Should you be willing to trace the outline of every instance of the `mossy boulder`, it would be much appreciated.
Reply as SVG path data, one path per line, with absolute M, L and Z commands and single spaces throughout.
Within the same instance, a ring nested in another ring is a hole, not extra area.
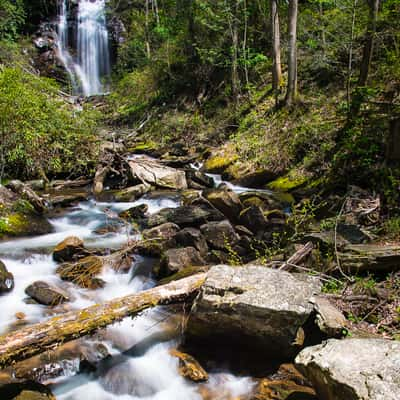
M 206 172 L 212 173 L 221 174 L 232 164 L 238 159 L 238 155 L 236 151 L 232 145 L 228 145 L 221 148 L 212 152 L 212 155 L 205 161 L 202 169 Z
M 45 218 L 41 216 L 34 214 L 26 214 L 22 212 L 14 212 L 12 211 L 8 213 L 6 211 L 0 218 L 0 239 L 5 237 L 28 236 L 33 236 L 46 234 L 52 232 L 53 228 L 49 221 Z
M 142 196 L 147 193 L 151 191 L 152 188 L 151 185 L 146 184 L 142 183 L 144 184 L 140 184 L 133 186 L 127 188 L 116 192 L 114 193 L 114 197 L 116 201 L 125 202 L 123 201 L 129 202 L 134 201 Z
M 4 263 L 0 260 L 0 295 L 1 293 L 10 292 L 14 287 L 14 279 L 13 274 L 8 271 Z
M 287 174 L 271 182 L 267 186 L 267 188 L 273 190 L 281 192 L 288 192 L 293 191 L 302 187 L 306 185 L 309 179 L 305 174 L 301 172 L 296 170 L 292 170 Z

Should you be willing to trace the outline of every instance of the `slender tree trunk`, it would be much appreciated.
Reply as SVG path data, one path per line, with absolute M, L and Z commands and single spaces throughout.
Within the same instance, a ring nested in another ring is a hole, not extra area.
M 289 0 L 289 17 L 288 26 L 289 40 L 288 63 L 288 79 L 286 96 L 285 101 L 286 105 L 291 106 L 296 101 L 297 95 L 297 29 L 298 7 L 298 0 Z
M 325 60 L 326 56 L 326 33 L 325 28 L 324 13 L 323 4 L 321 0 L 319 3 L 319 12 L 321 28 L 321 43 L 323 60 Z
M 275 95 L 275 99 L 276 105 L 278 105 L 279 97 L 281 90 L 282 79 L 281 60 L 280 37 L 280 25 L 279 21 L 278 0 L 270 0 L 270 4 L 272 39 L 272 54 L 273 62 L 272 67 L 273 89 Z
M 145 41 L 147 58 L 150 59 L 151 57 L 150 41 L 149 22 L 149 0 L 145 0 Z
M 363 50 L 363 55 L 361 64 L 360 69 L 360 73 L 358 82 L 358 86 L 361 87 L 365 86 L 367 82 L 373 53 L 374 39 L 376 32 L 377 22 L 380 0 L 367 0 L 369 8 L 369 16 L 366 34 L 365 35 L 365 42 Z
M 351 33 L 349 49 L 348 57 L 347 78 L 346 86 L 347 96 L 347 107 L 349 112 L 350 112 L 351 102 L 351 83 L 353 70 L 352 65 L 353 67 L 353 47 L 355 32 L 355 24 L 356 18 L 357 4 L 358 0 L 354 0 L 353 2 L 352 13 L 352 18 Z
M 232 93 L 236 102 L 238 100 L 239 92 L 239 82 L 238 63 L 239 41 L 238 13 L 239 9 L 239 0 L 235 0 L 235 9 L 233 14 L 232 23 L 232 71 Z

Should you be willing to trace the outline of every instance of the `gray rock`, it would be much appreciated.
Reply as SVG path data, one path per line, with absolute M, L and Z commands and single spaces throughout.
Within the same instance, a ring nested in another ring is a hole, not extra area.
M 147 193 L 151 190 L 151 186 L 147 184 L 139 184 L 119 191 L 114 194 L 115 200 L 118 201 L 133 201 L 139 198 L 143 195 Z
M 240 223 L 254 233 L 262 232 L 266 229 L 267 221 L 260 207 L 256 206 L 250 206 L 242 211 L 240 214 Z
M 52 306 L 57 305 L 61 303 L 69 301 L 69 297 L 63 290 L 59 288 L 42 281 L 37 281 L 25 288 L 25 293 L 32 298 L 38 302 L 39 304 Z
M 8 271 L 4 263 L 0 260 L 0 293 L 9 292 L 14 288 L 14 279 L 13 274 Z
M 130 221 L 141 220 L 145 218 L 148 211 L 148 205 L 146 204 L 140 204 L 140 205 L 132 207 L 120 213 L 119 216 L 121 218 Z
M 224 219 L 224 217 L 219 211 L 206 206 L 207 205 L 190 205 L 186 206 L 182 206 L 177 208 L 166 208 L 161 210 L 157 213 L 153 214 L 147 219 L 147 227 L 153 227 L 167 222 L 171 222 L 176 224 L 182 228 L 189 227 L 196 227 L 208 222 L 209 221 L 216 221 Z
M 186 175 L 188 182 L 189 187 L 196 189 L 205 188 L 213 188 L 215 183 L 213 178 L 207 175 L 200 171 L 194 170 L 188 170 L 187 172 L 186 170 Z
M 347 321 L 343 314 L 327 299 L 318 295 L 313 302 L 316 313 L 316 322 L 321 332 L 325 333 L 329 337 L 341 337 L 346 329 Z
M 232 248 L 235 244 L 239 242 L 240 238 L 228 220 L 220 221 L 210 222 L 201 226 L 201 231 L 210 246 L 211 247 L 218 250 L 223 250 L 228 248 L 228 247 Z
M 207 255 L 208 251 L 208 246 L 206 240 L 200 231 L 200 230 L 193 228 L 185 228 L 177 233 L 174 238 L 176 245 L 184 247 L 193 247 L 197 249 L 200 253 L 203 256 Z
M 136 157 L 128 162 L 132 178 L 136 180 L 160 187 L 179 190 L 187 188 L 186 176 L 184 171 L 166 166 L 151 158 L 146 156 L 139 156 L 141 157 Z
M 211 190 L 204 192 L 205 198 L 217 209 L 221 212 L 231 221 L 239 221 L 240 215 L 241 210 L 242 212 L 243 206 L 238 195 L 234 192 L 230 190 L 221 190 L 217 189 L 215 190 Z
M 75 236 L 70 236 L 66 238 L 55 247 L 53 251 L 53 260 L 57 262 L 73 261 L 77 256 L 83 256 L 87 255 L 87 251 L 84 247 L 84 242 L 79 238 Z
M 311 301 L 314 295 L 319 293 L 321 286 L 319 280 L 305 275 L 300 278 L 287 272 L 269 269 L 264 266 L 251 265 L 243 267 L 232 267 L 225 265 L 220 265 L 211 268 L 199 295 L 194 305 L 188 322 L 187 333 L 189 339 L 213 340 L 218 337 L 225 341 L 232 340 L 259 348 L 266 352 L 266 356 L 284 358 L 293 356 L 298 349 L 298 338 L 303 326 L 313 311 Z
M 163 224 L 150 229 L 144 230 L 143 233 L 143 238 L 146 239 L 153 239 L 158 238 L 164 240 L 171 240 L 180 229 L 178 225 L 170 222 L 164 224 Z
M 347 339 L 343 340 L 331 339 L 322 344 L 304 349 L 296 358 L 296 365 L 305 376 L 310 380 L 321 399 L 328 400 L 398 400 L 400 396 L 400 342 L 381 339 Z
M 161 263 L 160 276 L 167 276 L 171 275 L 188 267 L 201 266 L 205 265 L 206 263 L 199 253 L 195 248 L 191 247 L 182 248 L 170 249 L 165 252 L 162 258 Z

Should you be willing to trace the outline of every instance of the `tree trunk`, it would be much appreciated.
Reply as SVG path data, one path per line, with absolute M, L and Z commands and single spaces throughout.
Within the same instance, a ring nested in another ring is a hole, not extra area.
M 237 102 L 239 94 L 239 80 L 238 63 L 239 41 L 238 11 L 239 7 L 239 0 L 235 0 L 235 9 L 232 20 L 232 52 L 232 93 L 235 100 Z
M 273 62 L 272 67 L 273 89 L 275 96 L 276 105 L 278 104 L 279 96 L 281 89 L 282 78 L 281 63 L 280 35 L 279 11 L 278 10 L 278 0 L 270 0 L 270 4 L 272 39 L 272 54 Z
M 43 323 L 33 325 L 0 337 L 0 367 L 5 367 L 14 362 L 23 360 L 67 342 L 93 333 L 99 329 L 104 328 L 127 317 L 135 316 L 147 308 L 186 301 L 198 292 L 206 277 L 206 273 L 201 273 L 177 281 L 135 294 L 116 299 L 80 310 L 69 312 L 55 317 Z
M 288 26 L 289 40 L 288 63 L 288 76 L 287 91 L 285 101 L 286 105 L 290 106 L 296 101 L 297 93 L 297 29 L 298 7 L 298 0 L 289 0 L 289 17 Z
M 361 64 L 360 69 L 360 73 L 358 82 L 358 86 L 361 87 L 365 86 L 367 82 L 373 53 L 374 39 L 376 32 L 377 22 L 380 0 L 367 0 L 369 8 L 369 16 L 366 34 L 365 35 L 365 42 L 363 50 L 363 55 Z

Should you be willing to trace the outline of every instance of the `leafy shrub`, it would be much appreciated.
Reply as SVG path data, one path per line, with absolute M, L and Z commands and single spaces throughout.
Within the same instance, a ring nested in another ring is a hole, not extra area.
M 40 78 L 15 68 L 2 68 L 0 72 L 0 176 L 12 173 L 12 176 L 33 177 L 63 173 L 70 174 L 78 173 L 87 168 L 90 161 L 95 156 L 97 147 L 94 132 L 96 124 L 96 116 L 92 112 L 75 110 L 58 95 L 57 88 L 51 80 Z

